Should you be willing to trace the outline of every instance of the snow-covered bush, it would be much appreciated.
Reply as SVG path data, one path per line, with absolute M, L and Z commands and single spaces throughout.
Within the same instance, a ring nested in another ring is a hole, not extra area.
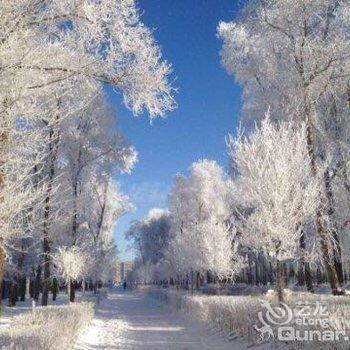
M 272 291 L 260 296 L 242 296 L 191 295 L 183 291 L 171 289 L 153 289 L 149 289 L 149 295 L 165 303 L 174 309 L 184 312 L 199 321 L 213 326 L 221 330 L 229 332 L 245 340 L 251 341 L 255 343 L 259 341 L 259 334 L 256 327 L 260 328 L 262 325 L 257 314 L 265 310 L 261 303 L 263 301 L 269 302 L 272 307 L 277 307 L 277 297 L 276 292 Z M 290 290 L 285 290 L 286 302 L 291 309 L 294 309 L 299 302 L 307 303 L 311 306 L 317 302 L 321 305 L 326 305 L 328 326 L 327 330 L 344 330 L 348 335 L 350 331 L 350 298 L 346 297 L 336 297 L 329 295 L 323 295 L 307 293 L 297 293 Z M 332 341 L 320 342 L 315 340 L 311 342 L 288 342 L 293 349 L 301 348 L 306 349 L 348 349 L 346 342 L 340 341 Z M 292 322 L 291 325 L 302 332 L 306 330 L 317 330 L 322 331 L 321 323 L 313 326 L 298 325 Z M 276 335 L 278 325 L 270 324 L 270 325 Z M 275 339 L 271 338 L 268 340 L 272 341 Z M 314 317 L 311 315 L 306 317 Z
M 32 312 L 19 315 L 14 317 L 11 327 L 7 328 L 0 332 L 0 349 L 33 350 L 50 350 L 57 349 L 66 350 L 71 349 L 72 343 L 76 337 L 78 332 L 90 322 L 94 313 L 92 303 L 78 303 L 62 306 L 56 306 L 38 307 Z
M 171 289 L 150 289 L 149 293 L 151 297 L 164 301 L 174 309 L 183 311 L 196 319 L 204 323 L 209 323 L 218 328 L 229 332 L 234 330 L 238 334 L 246 339 L 253 340 L 256 336 L 256 332 L 252 325 L 258 322 L 257 315 L 261 308 L 258 297 L 252 296 L 243 296 L 191 295 L 185 292 Z

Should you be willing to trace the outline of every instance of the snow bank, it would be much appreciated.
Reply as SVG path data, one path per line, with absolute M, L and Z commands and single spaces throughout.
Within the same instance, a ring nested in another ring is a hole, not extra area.
M 261 329 L 262 325 L 258 318 L 258 312 L 265 312 L 261 304 L 262 300 L 269 301 L 273 307 L 277 307 L 276 301 L 277 299 L 274 291 L 268 291 L 266 295 L 254 296 L 242 296 L 192 295 L 184 291 L 172 289 L 149 289 L 150 296 L 167 303 L 174 309 L 183 311 L 197 320 L 205 323 L 209 323 L 213 326 L 228 333 L 232 336 L 241 338 L 255 343 L 259 343 L 259 334 L 254 326 L 256 326 Z M 331 295 L 324 295 L 305 293 L 297 293 L 290 290 L 285 290 L 286 302 L 293 310 L 299 302 L 308 303 L 313 306 L 317 302 L 327 305 L 328 318 L 328 329 L 333 330 L 344 330 L 349 337 L 350 335 L 350 297 L 346 296 L 335 297 Z M 308 349 L 349 349 L 350 341 L 326 341 L 321 342 L 315 340 L 306 342 L 288 342 L 293 348 Z M 321 325 L 310 326 L 298 325 L 292 322 L 290 325 L 301 331 L 310 330 L 322 330 Z M 274 334 L 278 333 L 275 325 L 271 324 Z M 273 337 L 268 340 L 273 342 Z M 310 314 L 310 318 L 314 317 Z
M 215 284 L 206 284 L 202 286 L 200 290 L 203 294 L 216 295 L 260 295 L 265 294 L 268 288 L 265 286 L 261 286 L 251 285 L 244 283 L 236 283 L 234 284 L 223 285 Z
M 165 302 L 175 309 L 183 311 L 200 321 L 204 323 L 209 323 L 218 328 L 230 332 L 234 331 L 242 337 L 251 340 L 256 336 L 256 332 L 252 326 L 257 322 L 257 313 L 261 310 L 261 306 L 257 297 L 253 296 L 243 296 L 191 295 L 188 293 L 171 289 L 150 289 L 149 294 L 154 297 Z
M 62 349 L 60 350 L 70 349 L 78 332 L 90 322 L 94 314 L 93 303 L 74 303 L 74 304 L 58 306 L 37 307 L 34 311 L 20 315 L 14 317 L 10 327 L 0 331 L 0 349 L 23 350 L 43 350 Z

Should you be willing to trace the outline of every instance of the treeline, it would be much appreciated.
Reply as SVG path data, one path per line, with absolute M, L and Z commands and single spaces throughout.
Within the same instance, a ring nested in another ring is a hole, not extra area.
M 70 300 L 74 302 L 76 286 L 96 287 L 102 282 L 114 278 L 116 251 L 113 236 L 113 223 L 131 207 L 127 197 L 121 193 L 114 178 L 122 172 L 130 172 L 137 159 L 137 153 L 117 129 L 115 113 L 108 103 L 104 88 L 108 86 L 122 95 L 124 104 L 136 115 L 146 112 L 152 118 L 163 115 L 175 107 L 168 79 L 171 69 L 170 65 L 162 60 L 161 53 L 149 29 L 140 21 L 139 12 L 133 1 L 109 0 L 98 1 L 23 0 L 2 2 L 0 21 L 0 278 L 1 295 L 10 298 L 10 306 L 24 299 L 27 284 L 31 297 L 38 300 L 40 293 L 42 305 L 47 305 L 50 291 L 55 299 L 58 289 L 65 285 L 69 286 Z

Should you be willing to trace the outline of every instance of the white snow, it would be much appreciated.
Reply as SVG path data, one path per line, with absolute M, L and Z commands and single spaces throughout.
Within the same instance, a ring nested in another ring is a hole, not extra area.
M 136 291 L 115 291 L 110 293 L 106 299 L 97 307 L 96 315 L 91 325 L 81 333 L 73 350 L 115 350 L 119 349 L 124 350 L 195 350 L 199 349 L 232 350 L 246 349 L 247 345 L 236 341 L 229 341 L 223 333 L 216 333 L 211 329 L 203 328 L 197 324 L 193 323 L 179 314 L 172 311 L 168 306 L 149 297 L 144 293 Z
M 24 305 L 10 311 L 14 311 L 8 315 L 6 323 L 0 326 L 0 349 L 19 349 L 52 350 L 57 349 L 72 350 L 72 343 L 76 338 L 79 331 L 88 325 L 94 316 L 93 303 L 78 303 L 80 302 L 63 305 L 54 305 L 43 307 L 38 307 L 30 313 L 30 308 Z

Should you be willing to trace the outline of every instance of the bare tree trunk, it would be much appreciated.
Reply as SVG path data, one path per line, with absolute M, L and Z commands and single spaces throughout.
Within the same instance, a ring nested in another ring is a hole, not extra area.
M 298 71 L 303 84 L 302 88 L 303 90 L 304 118 L 306 125 L 306 140 L 308 148 L 308 154 L 310 161 L 311 170 L 314 176 L 317 176 L 316 156 L 315 151 L 316 147 L 313 137 L 313 118 L 317 118 L 315 104 L 312 100 L 309 94 L 309 86 L 310 82 L 308 78 L 306 77 L 305 72 L 303 52 L 306 40 L 301 41 L 301 54 L 294 57 L 297 64 Z M 328 278 L 333 294 L 339 294 L 340 286 L 336 271 L 329 250 L 329 239 L 327 235 L 327 232 L 324 226 L 321 209 L 319 207 L 316 211 L 316 229 L 319 236 L 322 255 Z M 305 24 L 303 31 L 303 39 L 307 38 L 309 34 L 307 30 L 307 26 Z M 325 37 L 329 34 L 327 29 L 325 32 Z
M 312 276 L 310 266 L 311 265 L 307 262 L 305 260 L 304 254 L 303 254 L 300 260 L 300 266 L 298 272 L 298 284 L 300 285 L 304 285 L 306 281 L 307 290 L 310 291 L 308 292 L 314 293 L 314 291 L 312 281 Z M 304 233 L 303 231 L 300 237 L 300 241 L 299 243 L 301 251 L 305 251 L 306 246 Z
M 44 216 L 43 245 L 43 249 L 44 285 L 42 297 L 42 306 L 48 306 L 48 297 L 51 284 L 50 277 L 51 273 L 50 268 L 50 252 L 49 229 L 50 207 L 51 194 L 52 188 L 52 184 L 54 177 L 55 172 L 54 165 L 54 148 L 53 143 L 54 133 L 52 129 L 50 131 L 50 152 L 49 156 L 50 158 L 50 165 L 49 180 L 45 201 Z
M 24 271 L 24 261 L 25 257 L 23 241 L 22 243 L 22 251 L 19 258 L 18 263 L 18 269 L 19 273 L 18 280 L 18 286 L 20 298 L 21 301 L 25 301 L 26 287 L 26 277 Z
M 49 231 L 50 224 L 51 204 L 51 198 L 53 187 L 53 183 L 55 176 L 55 167 L 57 158 L 59 141 L 59 132 L 54 130 L 52 125 L 49 132 L 49 172 L 47 192 L 46 194 L 44 212 L 43 246 L 44 264 L 44 285 L 42 299 L 42 305 L 45 306 L 48 304 L 48 297 L 51 286 L 51 273 L 50 269 L 51 261 L 51 253 Z M 58 113 L 56 116 L 56 122 L 59 122 L 60 116 Z M 58 99 L 57 106 L 59 106 L 60 102 Z
M 193 294 L 194 290 L 194 273 L 192 269 L 191 271 L 191 294 Z
M 50 246 L 48 237 L 46 236 L 44 239 L 43 243 L 44 259 L 44 282 L 42 298 L 42 306 L 47 306 L 48 304 L 48 297 L 51 286 L 50 259 Z
M 25 276 L 21 276 L 19 283 L 19 293 L 20 301 L 23 302 L 26 300 L 26 286 L 27 280 Z
M 340 285 L 344 283 L 344 276 L 342 260 L 342 254 L 341 247 L 339 239 L 339 237 L 336 231 L 334 231 L 333 234 L 333 242 L 334 246 L 333 247 L 333 252 L 334 264 L 337 274 Z
M 280 303 L 284 302 L 284 266 L 283 262 L 279 260 L 277 260 L 276 267 L 276 287 L 277 291 L 278 301 Z
M 265 256 L 262 254 L 260 255 L 262 262 L 261 261 L 262 265 L 262 283 L 265 287 L 267 284 L 267 275 L 266 260 Z
M 106 210 L 106 203 L 108 188 L 108 183 L 106 183 L 105 186 L 103 194 L 101 209 L 99 220 L 98 222 L 96 234 L 94 236 L 94 244 L 97 244 L 98 237 L 99 237 L 102 231 L 102 228 Z M 95 277 L 94 292 L 95 295 L 97 293 L 98 279 L 98 275 L 96 273 Z M 77 228 L 77 224 L 76 217 L 73 222 L 73 234 L 75 234 Z M 77 198 L 77 183 L 76 181 L 76 185 L 74 188 L 74 193 Z
M 257 285 L 258 286 L 260 281 L 259 272 L 258 254 L 256 251 L 254 254 L 255 271 L 255 285 Z
M 17 301 L 18 295 L 18 286 L 16 282 L 14 280 L 10 282 L 9 295 L 9 301 L 8 305 L 11 307 L 15 306 Z
M 343 275 L 342 256 L 341 247 L 338 234 L 338 229 L 335 222 L 334 217 L 335 210 L 334 209 L 334 196 L 331 183 L 331 179 L 328 167 L 324 175 L 324 179 L 326 195 L 328 202 L 328 215 L 331 220 L 333 225 L 331 233 L 332 233 L 333 258 L 334 264 L 339 282 L 341 285 L 343 282 Z
M 196 289 L 199 290 L 200 288 L 201 283 L 201 279 L 200 272 L 197 272 L 196 277 Z
M 309 262 L 305 262 L 305 278 L 307 290 L 311 293 L 314 293 L 314 291 L 312 279 L 312 275 L 310 266 Z
M 320 243 L 322 255 L 328 278 L 332 291 L 333 295 L 341 294 L 341 289 L 338 278 L 337 273 L 330 255 L 329 246 L 329 238 L 327 237 L 327 233 L 323 225 L 322 218 L 322 214 L 320 210 L 321 209 L 317 209 L 316 216 L 316 226 L 317 232 L 320 237 Z M 310 113 L 307 113 L 307 143 L 309 151 L 309 157 L 312 171 L 316 177 L 317 172 L 316 167 L 316 158 L 314 150 L 314 142 L 312 132 L 312 127 L 310 117 Z
M 84 296 L 85 295 L 86 287 L 86 283 L 85 278 L 83 278 L 82 287 L 82 295 Z
M 48 223 L 50 206 L 49 204 L 50 198 L 50 194 L 48 193 L 46 200 L 45 217 L 44 229 L 43 250 L 43 257 L 44 265 L 43 263 L 44 271 L 44 281 L 42 299 L 42 306 L 47 306 L 48 304 L 48 299 L 49 291 L 51 286 L 51 282 L 50 277 L 51 277 L 50 264 L 51 264 L 50 253 L 51 252 L 50 245 L 48 227 Z
M 253 278 L 252 265 L 253 265 L 252 263 L 251 252 L 248 252 L 247 257 L 248 255 L 248 261 L 247 276 L 248 284 L 251 285 L 253 284 Z
M 58 282 L 56 277 L 54 277 L 52 283 L 52 300 L 55 301 L 56 301 L 57 296 L 58 292 Z
M 34 298 L 35 292 L 35 280 L 31 275 L 29 285 L 29 294 L 30 298 Z
M 41 262 L 39 262 L 36 274 L 34 286 L 35 286 L 34 298 L 37 302 L 39 299 L 41 284 L 41 279 L 42 271 Z
M 0 192 L 4 187 L 6 179 L 6 175 L 3 170 L 2 166 L 5 164 L 8 151 L 9 143 L 9 137 L 10 127 L 9 122 L 7 116 L 7 111 L 10 106 L 10 102 L 6 97 L 3 102 L 4 111 L 4 115 L 2 117 L 1 129 L 0 134 Z M 2 290 L 3 278 L 4 278 L 6 262 L 6 253 L 3 240 L 0 236 L 0 291 Z M 0 297 L 0 315 L 1 313 L 1 295 Z
M 78 211 L 77 205 L 78 189 L 78 178 L 76 177 L 73 184 L 74 205 L 74 209 L 72 227 L 72 231 L 73 245 L 77 244 L 76 243 L 76 239 L 78 227 L 78 219 L 77 215 L 78 215 L 77 211 Z M 75 285 L 74 281 L 70 280 L 69 282 L 70 288 L 70 302 L 74 302 L 75 300 Z
M 3 189 L 6 181 L 6 174 L 4 171 L 2 166 L 6 163 L 9 149 L 10 145 L 10 132 L 12 128 L 12 124 L 9 117 L 8 112 L 9 109 L 13 104 L 10 99 L 6 98 L 3 101 L 3 113 L 1 117 L 0 146 L 0 193 Z M 0 292 L 2 289 L 2 287 L 5 270 L 6 260 L 6 254 L 3 240 L 4 239 L 0 238 Z M 0 314 L 1 312 L 1 296 L 0 298 Z M 18 296 L 16 294 L 16 301 Z M 4 198 L 0 198 L 1 201 Z
M 0 246 L 0 317 L 1 315 L 1 310 L 2 312 L 1 305 L 2 298 L 1 294 L 3 282 L 3 279 L 5 270 L 6 254 L 4 248 Z
M 322 273 L 320 268 L 318 265 L 316 273 L 317 283 L 319 286 L 322 282 Z
M 303 257 L 299 260 L 298 267 L 297 279 L 298 281 L 298 286 L 302 286 L 305 285 L 305 262 Z
M 70 290 L 69 294 L 70 302 L 74 302 L 75 300 L 75 282 L 71 279 L 70 278 L 69 285 L 69 292 Z
M 289 270 L 287 266 L 287 263 L 285 262 L 283 262 L 284 276 L 284 286 L 288 287 L 289 283 Z
M 332 222 L 333 252 L 334 265 L 337 273 L 338 279 L 340 284 L 344 284 L 344 276 L 342 258 L 342 254 L 340 242 L 338 233 L 340 229 L 336 223 L 335 212 L 335 203 L 334 194 L 331 181 L 332 179 L 330 173 L 329 168 L 327 168 L 324 175 L 324 179 L 326 194 L 328 202 L 328 215 Z M 346 161 L 344 157 L 341 140 L 340 133 L 342 128 L 338 120 L 338 116 L 337 101 L 334 96 L 332 100 L 331 113 L 331 117 L 334 124 L 335 134 L 335 140 L 338 153 L 339 160 L 337 166 L 340 171 L 340 176 L 341 176 L 343 185 L 349 198 L 350 189 L 349 180 L 346 167 Z M 350 96 L 350 86 L 348 86 L 348 103 Z
M 94 294 L 97 294 L 97 287 L 98 283 L 97 280 L 96 280 L 93 285 L 93 288 Z

